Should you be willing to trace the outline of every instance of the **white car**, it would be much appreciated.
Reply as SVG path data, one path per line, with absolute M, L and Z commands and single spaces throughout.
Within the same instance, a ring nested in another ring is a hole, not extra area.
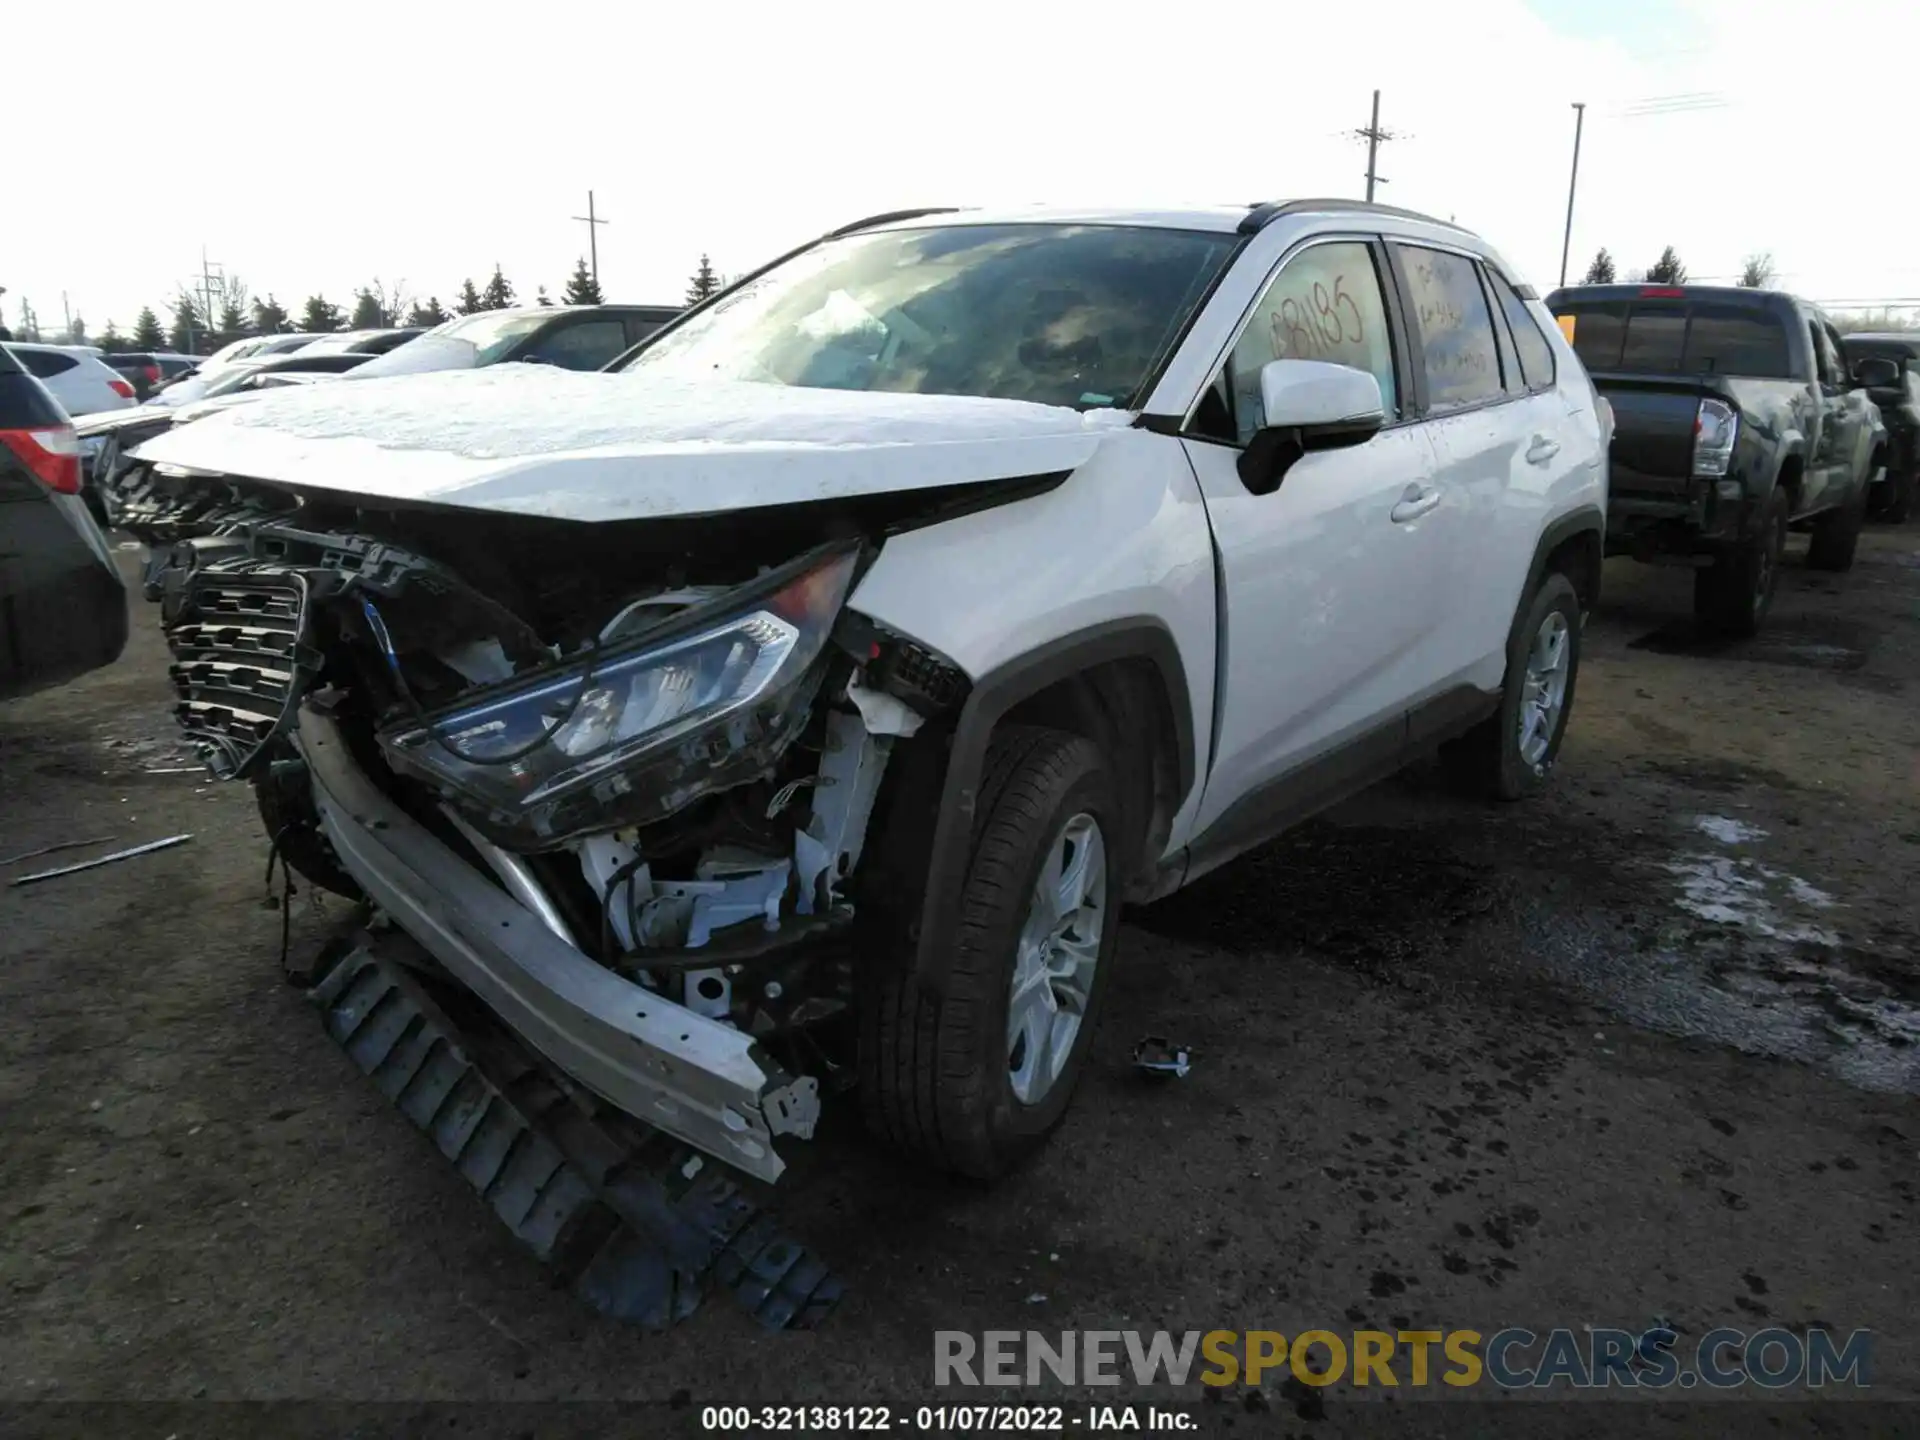
M 1183 211 L 906 212 L 847 227 L 758 272 L 653 336 L 615 373 L 516 365 L 298 390 L 180 428 L 137 449 L 116 517 L 157 548 L 181 723 L 217 774 L 253 778 L 278 852 L 320 884 L 367 897 L 401 929 L 321 985 L 362 1066 L 405 1084 L 430 1035 L 399 1022 L 359 1032 L 393 954 L 437 967 L 587 1092 L 761 1179 L 782 1173 L 779 1145 L 812 1133 L 822 1081 L 853 1080 L 871 1127 L 905 1151 L 960 1173 L 997 1176 L 1036 1146 L 1066 1112 L 1116 960 L 1121 903 L 1159 898 L 1437 746 L 1489 796 L 1518 799 L 1548 779 L 1567 725 L 1605 534 L 1607 413 L 1552 317 L 1496 250 L 1458 226 L 1381 206 L 1323 200 Z
M 9 342 L 7 346 L 23 368 L 40 380 L 71 417 L 128 408 L 138 403 L 134 386 L 100 358 L 100 352 L 94 347 Z

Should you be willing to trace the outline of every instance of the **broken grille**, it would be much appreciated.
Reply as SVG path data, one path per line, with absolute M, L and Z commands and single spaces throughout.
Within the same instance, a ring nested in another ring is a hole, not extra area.
M 224 779 L 248 775 L 269 742 L 291 724 L 299 698 L 320 666 L 320 657 L 305 644 L 307 584 L 299 573 L 272 570 L 251 572 L 205 571 L 188 578 L 166 633 L 174 659 L 169 671 L 177 696 L 175 718 L 212 769 Z

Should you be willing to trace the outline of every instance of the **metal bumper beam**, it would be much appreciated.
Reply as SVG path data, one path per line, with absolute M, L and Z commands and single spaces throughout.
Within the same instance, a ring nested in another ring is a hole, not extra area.
M 816 1087 L 804 1080 L 793 1084 L 759 1053 L 750 1036 L 686 1009 L 611 972 L 559 938 L 540 918 L 484 876 L 383 794 L 359 768 L 335 723 L 311 701 L 302 705 L 294 740 L 308 764 L 323 827 L 342 863 L 375 903 L 535 1050 L 612 1105 L 754 1176 L 773 1182 L 786 1167 L 771 1143 L 774 1133 L 810 1134 L 818 1106 Z

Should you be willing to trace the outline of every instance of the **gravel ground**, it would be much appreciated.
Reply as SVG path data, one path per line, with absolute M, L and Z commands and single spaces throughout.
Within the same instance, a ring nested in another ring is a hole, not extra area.
M 1095 1059 L 1068 1123 L 1037 1163 L 989 1191 L 899 1168 L 835 1113 L 794 1173 L 781 1216 L 845 1275 L 849 1298 L 817 1332 L 768 1336 L 720 1297 L 671 1334 L 645 1335 L 601 1321 L 551 1284 L 416 1132 L 355 1074 L 276 970 L 280 915 L 262 904 L 265 843 L 245 790 L 155 771 L 186 764 L 166 714 L 165 653 L 144 602 L 124 661 L 69 688 L 0 708 L 5 853 L 96 835 L 133 843 L 191 830 L 191 843 L 96 871 L 0 893 L 0 1105 L 6 1143 L 0 1171 L 0 1401 L 315 1400 L 390 1402 L 332 1416 L 432 1433 L 588 1433 L 617 1413 L 631 1434 L 695 1427 L 703 1404 L 930 1400 L 933 1330 L 1607 1326 L 1871 1327 L 1878 1398 L 1920 1401 L 1912 1312 L 1920 1148 L 1920 897 L 1920 529 L 1870 532 L 1848 577 L 1790 569 L 1765 636 L 1720 647 L 1693 638 L 1685 573 L 1609 564 L 1607 603 L 1589 626 L 1574 719 L 1551 794 L 1499 811 L 1450 799 L 1427 775 L 1404 776 L 1133 919 Z M 1233 1395 L 1198 1412 L 1210 1430 L 1370 1434 L 1390 1417 L 1409 1433 L 1505 1431 L 1520 1408 L 1377 1402 L 1344 1385 Z M 218 1423 L 291 1432 L 301 1414 L 192 1407 L 108 1412 L 118 1433 L 207 1433 Z M 1131 1042 L 1150 1031 L 1185 1039 L 1198 1055 L 1188 1079 L 1154 1085 L 1129 1073 Z M 1533 1405 L 1525 1434 L 1594 1425 L 1592 1405 Z M 342 910 L 301 901 L 294 942 L 311 943 Z M 101 1431 L 79 1411 L 12 1406 L 5 1413 Z M 1613 1401 L 1601 1431 L 1664 1413 L 1645 1402 Z M 561 1401 L 651 1402 L 639 1410 L 554 1409 Z M 426 1402 L 487 1402 L 440 1416 Z

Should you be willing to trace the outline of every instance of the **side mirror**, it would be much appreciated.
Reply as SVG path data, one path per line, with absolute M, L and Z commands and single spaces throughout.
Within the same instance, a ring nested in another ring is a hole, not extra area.
M 1901 377 L 1901 368 L 1898 362 L 1886 357 L 1870 357 L 1859 361 L 1853 367 L 1852 376 L 1856 386 L 1869 389 L 1892 388 L 1899 386 Z
M 1380 431 L 1385 422 L 1384 402 L 1378 381 L 1369 373 L 1326 361 L 1274 360 L 1261 367 L 1260 383 L 1265 425 L 1255 434 L 1238 460 L 1239 475 L 1252 494 L 1269 494 L 1278 488 L 1291 466 L 1309 452 L 1362 445 Z

